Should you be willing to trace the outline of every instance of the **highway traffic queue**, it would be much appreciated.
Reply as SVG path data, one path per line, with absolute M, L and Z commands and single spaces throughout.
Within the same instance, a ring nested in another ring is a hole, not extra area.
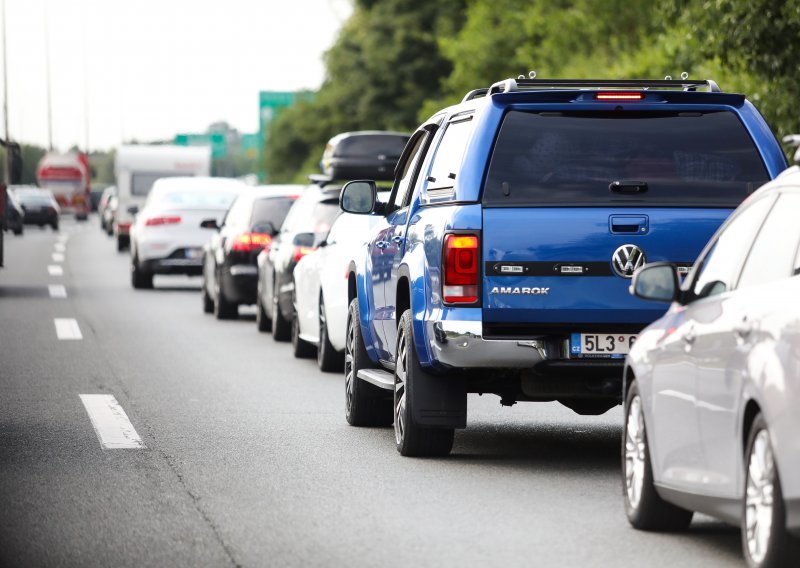
M 310 184 L 250 187 L 239 181 L 209 177 L 210 149 L 167 146 L 123 146 L 117 152 L 117 187 L 108 194 L 116 212 L 100 219 L 120 250 L 130 249 L 132 287 L 149 290 L 158 274 L 202 275 L 202 309 L 218 319 L 237 318 L 239 305 L 256 305 L 256 328 L 292 345 L 294 357 L 314 357 L 323 372 L 344 373 L 345 419 L 353 426 L 394 426 L 397 449 L 404 456 L 444 456 L 451 451 L 455 430 L 466 427 L 468 393 L 495 393 L 502 404 L 555 400 L 582 415 L 597 415 L 624 404 L 623 499 L 630 524 L 643 530 L 681 530 L 697 511 L 741 526 L 744 556 L 749 567 L 799 566 L 800 558 L 800 422 L 793 410 L 800 398 L 800 256 L 800 170 L 788 166 L 783 150 L 756 108 L 741 95 L 723 92 L 713 81 L 550 80 L 520 77 L 469 92 L 461 103 L 438 112 L 411 134 L 374 131 L 343 133 L 332 139 Z

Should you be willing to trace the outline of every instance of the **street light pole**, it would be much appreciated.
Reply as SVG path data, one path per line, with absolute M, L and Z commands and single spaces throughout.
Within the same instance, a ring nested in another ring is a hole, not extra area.
M 48 0 L 44 0 L 43 8 L 44 20 L 44 36 L 45 58 L 46 89 L 47 101 L 47 115 L 48 137 L 48 150 L 53 151 L 52 124 L 52 108 L 50 76 L 50 61 L 49 38 L 48 7 Z
M 6 20 L 5 0 L 2 0 L 2 18 L 3 22 L 2 37 L 3 65 L 3 111 L 5 131 L 5 139 L 6 145 L 4 175 L 4 183 L 7 187 L 10 182 L 11 153 L 7 145 L 10 140 L 9 133 L 8 104 L 8 82 L 7 78 L 6 31 L 7 31 Z

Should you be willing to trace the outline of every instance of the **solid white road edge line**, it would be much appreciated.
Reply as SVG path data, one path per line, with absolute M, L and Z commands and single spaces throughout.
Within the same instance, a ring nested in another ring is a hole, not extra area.
M 146 447 L 128 418 L 124 410 L 113 395 L 95 394 L 81 394 L 80 397 L 86 409 L 101 446 L 105 449 L 137 449 Z
M 64 285 L 53 284 L 48 286 L 50 298 L 67 298 L 67 291 Z
M 48 271 L 49 275 L 54 276 L 59 276 L 63 275 L 63 267 L 59 265 L 48 265 Z
M 53 262 L 55 262 L 59 263 L 64 261 L 65 257 L 64 253 L 59 252 L 56 252 L 52 253 L 52 258 Z
M 79 326 L 76 320 L 72 318 L 55 318 L 54 322 L 57 336 L 59 340 L 79 340 L 83 339 Z

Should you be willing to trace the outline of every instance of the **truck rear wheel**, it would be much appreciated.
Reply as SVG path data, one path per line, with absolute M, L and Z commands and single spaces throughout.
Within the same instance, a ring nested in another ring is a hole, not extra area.
M 454 429 L 445 427 L 426 427 L 419 424 L 413 419 L 413 406 L 426 403 L 415 390 L 420 381 L 425 381 L 427 374 L 420 365 L 414 344 L 410 309 L 402 314 L 398 327 L 396 357 L 394 400 L 394 426 L 397 448 L 402 456 L 444 456 L 450 453 L 454 439 Z

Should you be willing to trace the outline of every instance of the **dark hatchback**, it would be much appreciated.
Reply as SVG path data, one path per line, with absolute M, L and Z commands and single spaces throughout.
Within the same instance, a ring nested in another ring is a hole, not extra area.
M 34 189 L 21 189 L 14 192 L 14 196 L 19 204 L 23 212 L 24 224 L 33 224 L 41 226 L 50 225 L 54 231 L 59 229 L 60 208 L 51 191 L 36 188 Z
M 280 231 L 274 238 L 270 248 L 263 251 L 258 255 L 257 325 L 260 331 L 272 330 L 273 338 L 278 341 L 288 341 L 291 337 L 291 323 L 294 311 L 293 298 L 294 287 L 293 274 L 294 268 L 302 257 L 316 249 L 325 239 L 332 223 L 340 213 L 338 202 L 341 186 L 337 184 L 323 186 L 313 185 L 304 190 L 303 194 L 292 207 Z
M 273 239 L 280 229 L 292 205 L 304 190 L 304 186 L 294 185 L 279 186 L 263 186 L 243 191 L 232 204 L 219 228 L 213 218 L 202 222 L 202 226 L 217 230 L 203 251 L 203 308 L 206 313 L 214 313 L 218 319 L 236 318 L 239 304 L 256 304 L 257 272 L 256 258 L 263 249 L 268 249 Z

